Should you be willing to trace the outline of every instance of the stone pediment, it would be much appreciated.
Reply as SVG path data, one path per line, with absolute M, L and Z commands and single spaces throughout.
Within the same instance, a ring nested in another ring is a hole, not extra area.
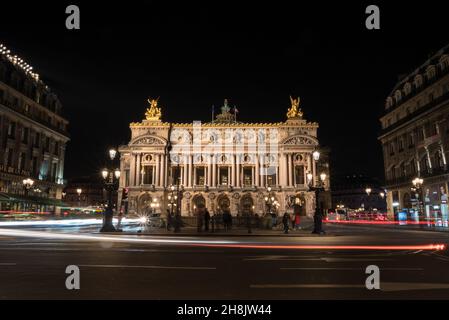
M 166 141 L 162 138 L 154 136 L 149 135 L 146 135 L 137 137 L 132 141 L 131 141 L 130 145 L 149 145 L 164 146 L 166 145 Z
M 297 135 L 295 136 L 289 137 L 284 140 L 282 144 L 285 145 L 306 145 L 315 146 L 319 145 L 318 140 L 314 137 L 303 135 Z

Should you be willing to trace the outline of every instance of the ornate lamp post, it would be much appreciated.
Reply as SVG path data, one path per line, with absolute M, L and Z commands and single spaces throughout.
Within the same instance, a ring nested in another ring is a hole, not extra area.
M 22 181 L 25 193 L 25 196 L 28 196 L 29 189 L 34 185 L 34 180 L 30 179 L 32 178 L 27 178 Z M 27 203 L 23 204 L 26 205 L 26 204 Z
M 107 192 L 107 206 L 104 215 L 103 225 L 99 232 L 115 232 L 116 230 L 112 224 L 113 216 L 113 193 L 117 190 L 119 178 L 121 173 L 119 169 L 114 169 L 113 162 L 116 156 L 117 152 L 114 148 L 109 151 L 110 162 L 110 166 L 102 170 L 102 176 L 104 180 L 105 188 Z
M 276 206 L 277 201 L 276 201 L 274 192 L 273 192 L 271 187 L 269 186 L 267 189 L 267 194 L 264 198 L 265 204 L 267 208 L 268 206 L 268 210 L 267 214 L 272 216 L 271 226 L 274 227 L 276 224 L 276 216 L 273 210 L 274 207 L 278 208 Z
M 416 193 L 418 204 L 418 209 L 421 213 L 422 215 L 423 211 L 423 206 L 420 205 L 423 204 L 424 204 L 422 190 L 422 186 L 424 181 L 422 178 L 418 177 L 416 177 L 416 178 L 412 180 L 412 183 L 415 189 L 416 189 Z
M 22 181 L 24 189 L 25 189 L 25 195 L 28 195 L 28 192 L 30 188 L 34 185 L 34 180 L 30 179 L 32 178 L 27 178 Z
M 268 214 L 272 214 L 274 212 L 272 211 L 275 199 L 274 194 L 271 187 L 268 187 L 267 190 L 268 194 L 264 197 L 265 203 L 268 208 Z
M 80 199 L 82 191 L 82 190 L 81 188 L 77 188 L 76 191 L 78 195 L 78 205 L 79 209 L 81 206 L 80 201 L 81 203 L 81 197 Z
M 169 189 L 169 193 L 167 197 L 168 201 L 168 204 L 170 208 L 170 215 L 171 215 L 175 214 L 174 221 L 175 221 L 174 226 L 174 232 L 179 232 L 180 230 L 181 221 L 180 210 L 180 203 L 182 191 L 181 190 L 179 184 L 175 185 L 171 185 Z
M 368 186 L 365 190 L 365 191 L 367 195 L 367 201 L 366 201 L 370 212 L 371 214 L 371 206 L 369 205 L 370 195 L 372 191 L 373 190 L 369 187 Z
M 314 191 L 315 195 L 315 202 L 314 225 L 314 229 L 311 233 L 318 234 L 325 233 L 322 229 L 322 220 L 323 214 L 320 201 L 319 202 L 319 197 L 321 192 L 325 191 L 324 187 L 324 183 L 327 177 L 326 173 L 321 173 L 319 181 L 318 180 L 315 186 L 314 184 L 313 174 L 309 172 L 307 176 L 309 191 Z M 315 162 L 319 162 L 320 154 L 318 150 L 315 150 L 312 155 Z

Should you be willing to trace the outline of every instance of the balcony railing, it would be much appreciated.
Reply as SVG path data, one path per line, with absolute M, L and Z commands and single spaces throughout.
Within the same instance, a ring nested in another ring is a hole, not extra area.
M 413 184 L 411 182 L 414 178 L 418 176 L 418 172 L 413 174 L 402 177 L 398 177 L 393 179 L 388 179 L 386 180 L 386 184 L 387 186 L 396 185 L 407 183 Z M 434 177 L 445 174 L 449 174 L 449 168 L 440 167 L 438 168 L 432 168 L 431 170 L 425 171 L 420 172 L 420 176 L 423 178 L 429 178 Z
M 424 106 L 420 108 L 414 112 L 403 118 L 391 125 L 381 130 L 380 135 L 383 135 L 390 132 L 402 125 L 408 122 L 422 114 L 428 111 L 439 104 L 449 100 L 449 92 L 446 93 L 436 98 Z
M 30 119 L 39 123 L 47 127 L 52 130 L 62 134 L 67 137 L 69 136 L 68 132 L 53 124 L 47 120 L 45 120 L 38 116 L 26 111 L 26 110 L 18 106 L 13 104 L 7 100 L 3 99 L 0 99 L 0 104 L 1 104 L 8 108 L 25 116 Z

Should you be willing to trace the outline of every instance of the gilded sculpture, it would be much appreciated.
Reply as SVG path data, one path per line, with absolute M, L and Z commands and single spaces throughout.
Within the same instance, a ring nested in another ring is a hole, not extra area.
M 147 101 L 149 102 L 150 106 L 150 108 L 147 108 L 145 115 L 147 120 L 154 121 L 160 120 L 162 114 L 161 113 L 161 108 L 159 108 L 157 107 L 159 98 L 155 99 L 148 99 Z
M 299 97 L 295 99 L 290 96 L 291 106 L 288 110 L 287 114 L 287 118 L 289 119 L 294 118 L 302 118 L 303 114 L 303 113 L 299 107 L 300 99 Z

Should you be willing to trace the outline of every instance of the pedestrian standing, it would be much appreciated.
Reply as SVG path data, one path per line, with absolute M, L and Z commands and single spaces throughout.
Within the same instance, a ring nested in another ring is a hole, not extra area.
M 206 207 L 204 217 L 205 227 L 205 231 L 209 231 L 209 224 L 211 217 L 209 212 L 207 208 Z
M 167 211 L 167 223 L 166 227 L 167 231 L 170 231 L 171 227 L 173 223 L 172 220 L 172 216 L 169 210 L 170 209 L 165 210 Z
M 288 213 L 289 212 L 285 212 L 283 216 L 282 222 L 283 222 L 284 229 L 284 233 L 287 234 L 288 234 L 289 227 L 290 221 L 290 217 Z
M 201 208 L 197 208 L 197 232 L 202 232 L 203 224 L 204 220 L 204 216 L 203 211 Z
M 300 217 L 299 213 L 296 213 L 295 216 L 295 224 L 296 230 L 297 230 L 301 229 L 300 224 Z

